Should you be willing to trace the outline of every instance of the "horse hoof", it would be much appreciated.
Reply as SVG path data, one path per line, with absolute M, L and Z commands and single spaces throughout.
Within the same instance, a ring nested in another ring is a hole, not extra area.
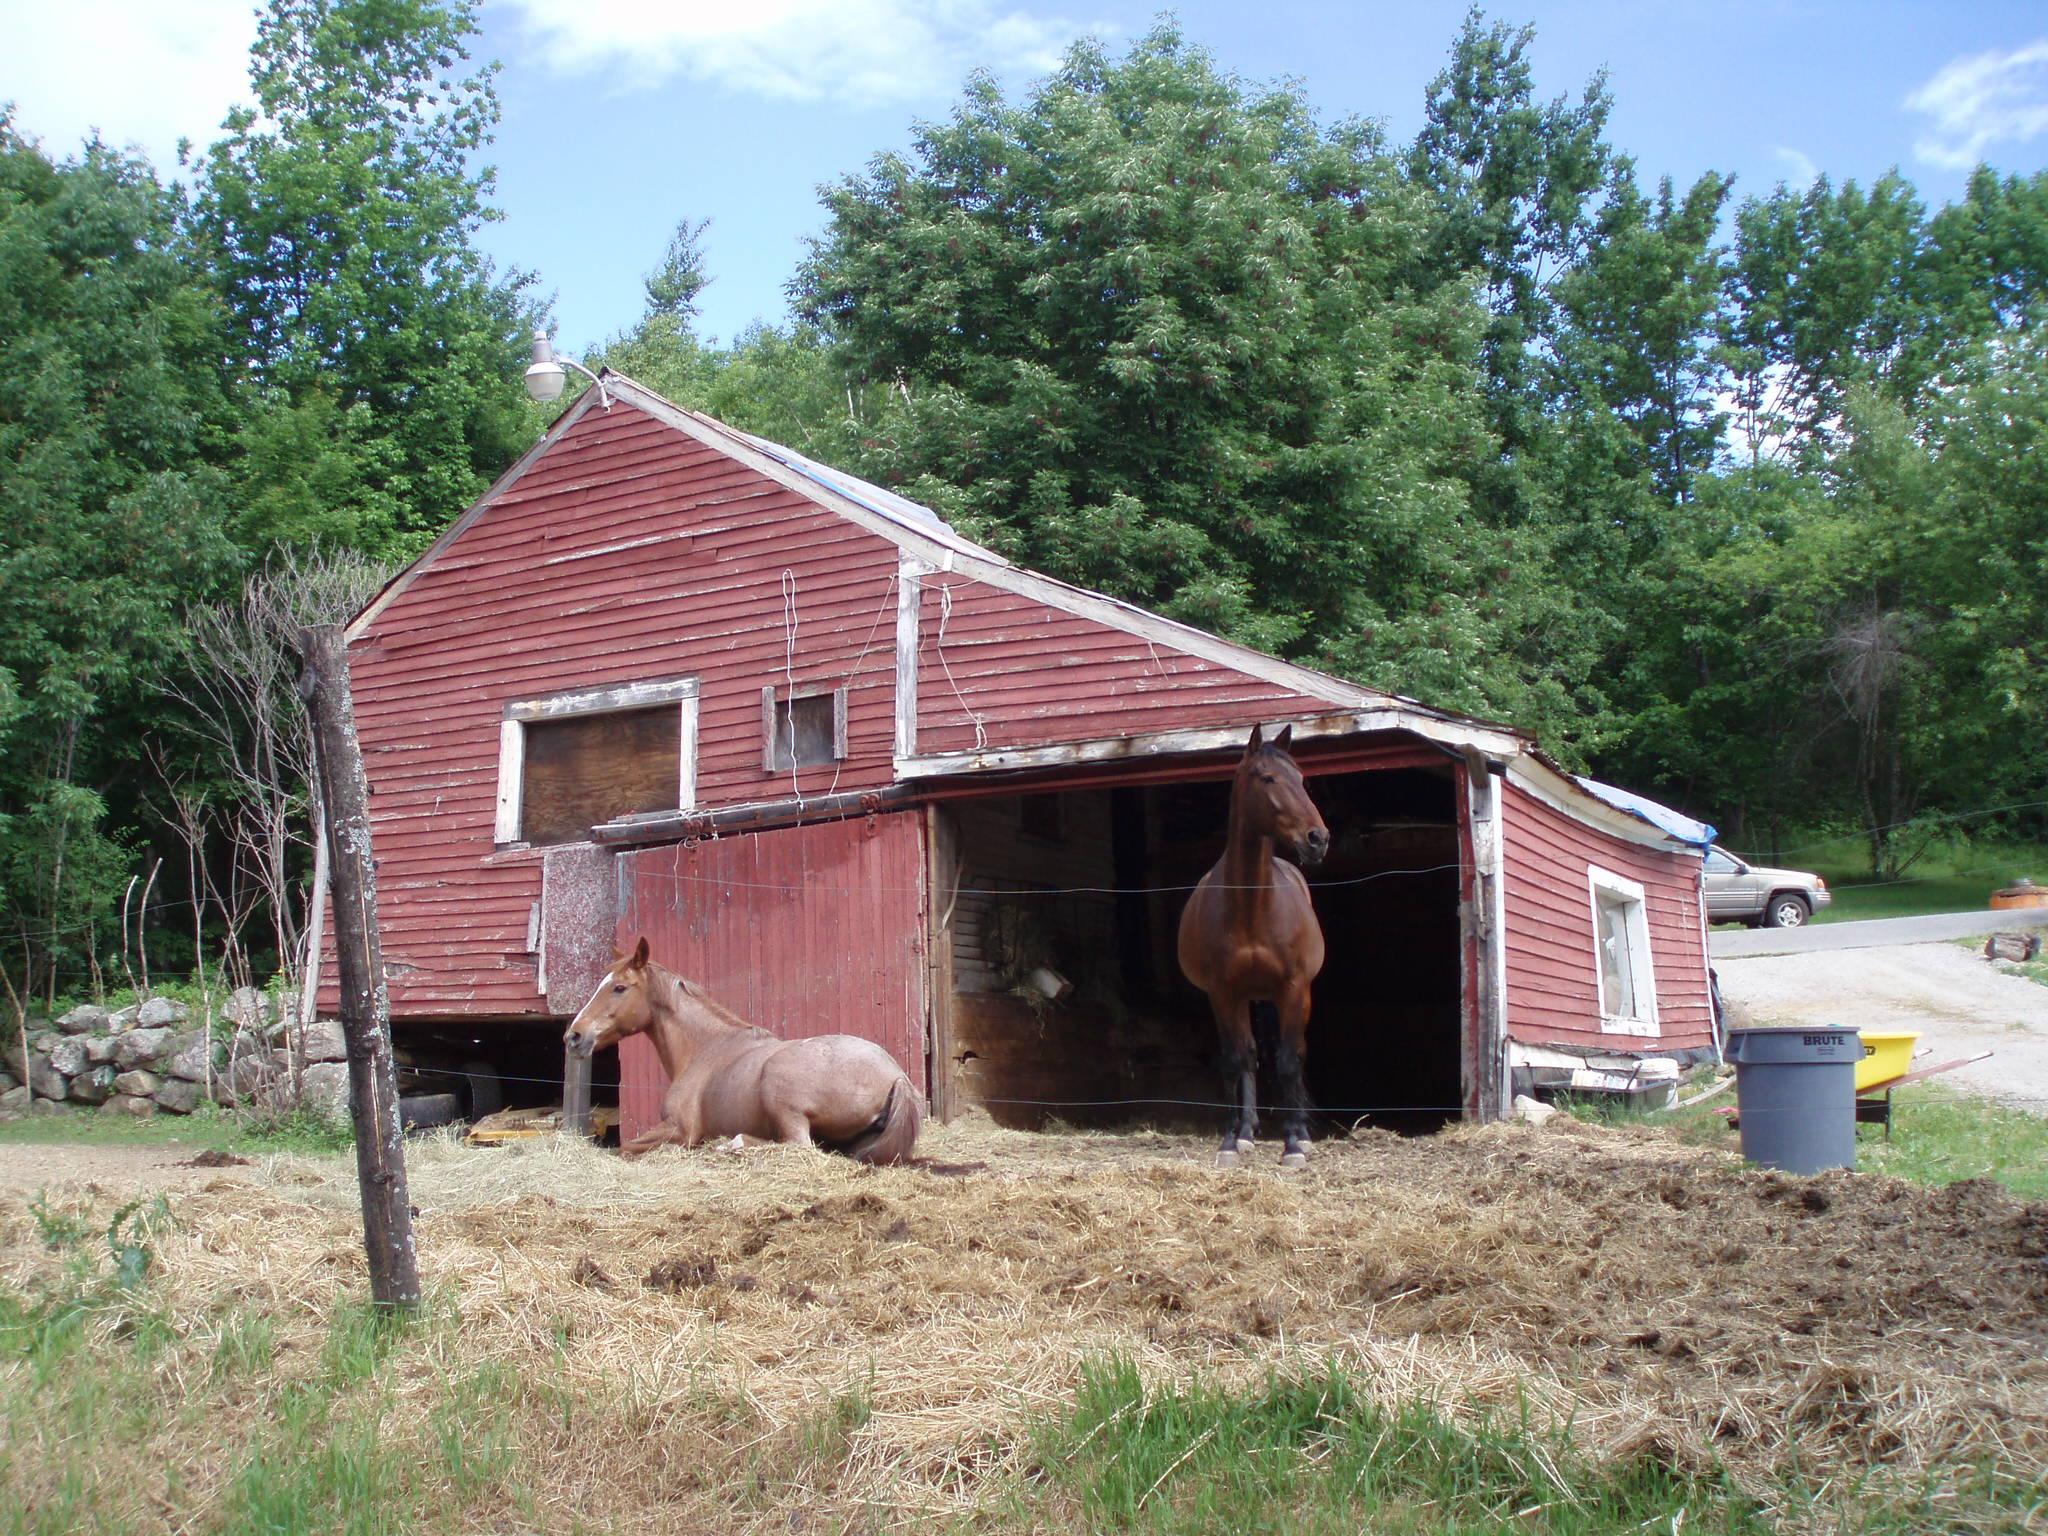
M 1299 1169 L 1306 1167 L 1307 1159 L 1305 1152 L 1291 1152 L 1283 1153 L 1280 1164 L 1283 1169 Z
M 1237 1151 L 1242 1154 L 1251 1154 L 1255 1149 L 1255 1143 L 1249 1139 L 1239 1138 L 1237 1142 Z
M 1233 1168 L 1240 1165 L 1240 1156 L 1238 1152 L 1230 1150 L 1220 1150 L 1215 1154 L 1214 1166 L 1218 1168 Z

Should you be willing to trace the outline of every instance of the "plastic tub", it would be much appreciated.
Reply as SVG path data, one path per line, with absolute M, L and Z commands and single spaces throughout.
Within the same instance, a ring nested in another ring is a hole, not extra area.
M 1918 1032 L 1861 1032 L 1860 1037 L 1864 1052 L 1862 1059 L 1856 1064 L 1855 1087 L 1860 1092 L 1901 1076 L 1910 1069 L 1913 1047 L 1920 1037 Z

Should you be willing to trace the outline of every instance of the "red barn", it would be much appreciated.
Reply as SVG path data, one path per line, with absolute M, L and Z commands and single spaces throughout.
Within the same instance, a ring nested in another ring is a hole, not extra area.
M 1559 771 L 1522 733 L 1319 674 L 1021 568 L 959 536 L 925 508 L 692 412 L 611 374 L 362 614 L 350 629 L 355 707 L 371 785 L 379 910 L 395 1031 L 551 1050 L 557 1021 L 581 1004 L 617 941 L 647 934 L 657 957 L 780 1034 L 850 1031 L 878 1039 L 925 1080 L 940 1114 L 978 1103 L 1007 1123 L 1123 1117 L 1214 1100 L 1213 1033 L 1203 999 L 1177 974 L 1172 935 L 1187 888 L 1220 850 L 1229 775 L 1251 724 L 1287 724 L 1334 843 L 1313 879 L 1332 958 L 1316 988 L 1309 1085 L 1319 1105 L 1348 1114 L 1494 1117 L 1530 1082 L 1621 1082 L 1713 1048 L 1699 870 L 1708 829 Z M 627 1042 L 620 1097 L 628 1132 L 651 1119 L 662 1083 L 651 1052 Z

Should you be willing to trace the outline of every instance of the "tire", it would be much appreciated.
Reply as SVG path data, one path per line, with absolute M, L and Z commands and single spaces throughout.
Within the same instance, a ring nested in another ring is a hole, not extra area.
M 1811 915 L 1811 907 L 1806 898 L 1796 893 L 1783 892 L 1773 895 L 1763 917 L 1763 926 L 1777 928 L 1796 928 L 1806 925 Z
M 398 1106 L 402 1126 L 409 1130 L 431 1128 L 449 1124 L 461 1118 L 461 1104 L 458 1096 L 451 1092 L 401 1096 Z
M 490 1062 L 472 1059 L 462 1064 L 462 1074 L 465 1079 L 468 1119 L 477 1120 L 504 1109 L 504 1095 L 502 1078 Z

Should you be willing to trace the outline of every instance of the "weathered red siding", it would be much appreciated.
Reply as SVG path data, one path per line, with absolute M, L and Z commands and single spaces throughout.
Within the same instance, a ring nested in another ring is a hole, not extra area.
M 917 752 L 934 755 L 987 748 L 1010 748 L 1253 721 L 1330 709 L 1330 703 L 1088 618 L 1078 616 L 954 572 L 924 576 L 920 610 Z
M 888 783 L 894 727 L 894 546 L 622 401 L 587 414 L 410 579 L 351 649 L 357 719 L 371 781 L 380 909 L 394 1016 L 544 1013 L 527 927 L 541 879 L 537 855 L 493 852 L 499 725 L 507 701 L 682 675 L 699 678 L 698 804 L 711 806 Z M 849 759 L 836 765 L 768 775 L 760 765 L 760 688 L 847 683 Z
M 1645 1050 L 1675 1050 L 1705 1045 L 1711 1040 L 1711 1012 L 1699 912 L 1697 856 L 1659 850 L 1608 835 L 1549 806 L 1513 784 L 1503 785 L 1507 1024 L 1510 1037 L 1525 1043 Z M 1644 886 L 1661 1036 L 1608 1035 L 1600 1032 L 1594 934 L 1588 873 L 1594 865 Z
M 842 1032 L 862 1035 L 888 1048 L 922 1088 L 929 1089 L 926 1049 L 928 975 L 924 885 L 926 870 L 924 817 L 915 811 L 772 830 L 626 854 L 628 897 L 619 927 L 621 948 L 645 934 L 657 961 L 698 983 L 739 1015 L 787 1039 Z M 629 1138 L 656 1122 L 666 1080 L 649 1042 L 637 1039 L 620 1047 L 622 1133 Z

